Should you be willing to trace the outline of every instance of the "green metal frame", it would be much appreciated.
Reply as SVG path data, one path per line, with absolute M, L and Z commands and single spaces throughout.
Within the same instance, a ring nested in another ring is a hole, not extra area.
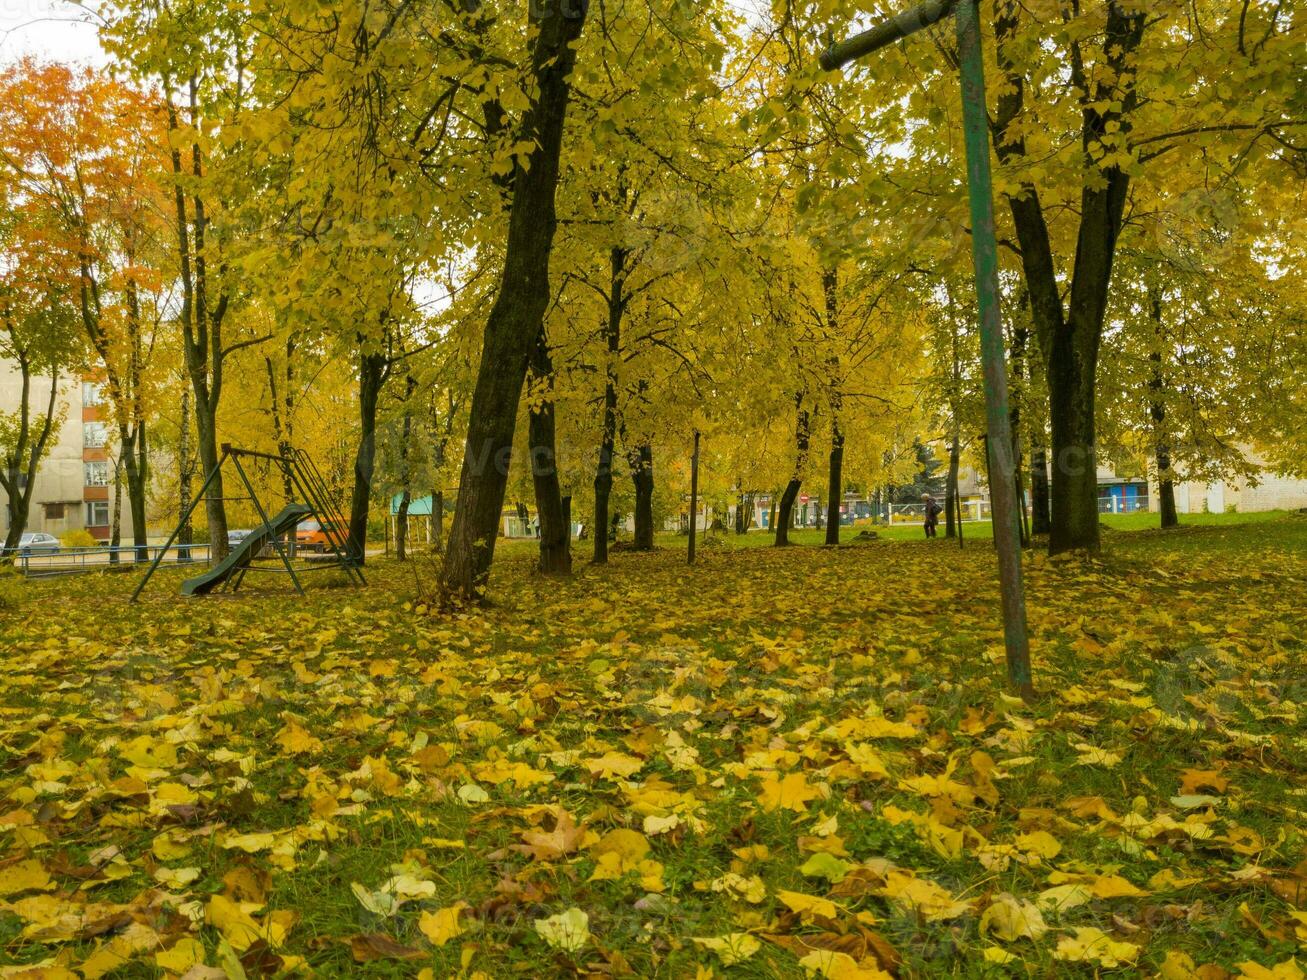
M 820 58 L 822 67 L 831 71 L 955 14 L 972 230 L 973 262 L 978 302 L 988 430 L 987 461 L 996 478 L 990 481 L 994 504 L 994 534 L 998 556 L 1009 683 L 1026 699 L 1033 695 L 1021 552 L 1020 504 L 1015 493 L 1016 464 L 1011 435 L 1006 357 L 1001 319 L 988 120 L 984 82 L 984 63 L 976 0 L 929 0 L 827 50 Z
M 158 553 L 129 600 L 135 604 L 199 504 L 205 497 L 225 464 L 231 461 L 264 527 L 271 527 L 271 520 L 242 463 L 243 458 L 269 461 L 280 467 L 315 519 L 322 525 L 335 561 L 323 564 L 319 568 L 342 567 L 351 580 L 365 586 L 367 582 L 357 559 L 347 554 L 347 543 L 330 517 L 333 513 L 327 508 L 330 497 L 325 481 L 309 456 L 300 449 L 277 455 L 223 445 L 221 458 L 207 476 L 200 490 L 189 504 L 165 545 Z M 290 556 L 277 535 L 271 535 L 271 543 L 299 594 L 304 595 L 304 588 Z M 250 567 L 241 570 L 223 586 L 233 592 L 237 591 Z M 256 569 L 260 571 L 275 571 L 275 569 Z

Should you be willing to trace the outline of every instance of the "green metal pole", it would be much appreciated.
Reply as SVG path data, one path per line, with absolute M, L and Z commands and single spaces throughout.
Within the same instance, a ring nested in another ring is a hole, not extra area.
M 974 0 L 963 0 L 955 7 L 972 230 L 973 258 L 978 299 L 988 426 L 987 453 L 992 476 L 990 485 L 994 508 L 994 531 L 999 563 L 1009 683 L 1026 699 L 1033 695 L 1021 558 L 1019 514 L 1015 491 L 1015 463 L 1011 437 L 1005 345 L 1000 313 L 989 135 L 984 82 L 984 66 L 977 6 Z

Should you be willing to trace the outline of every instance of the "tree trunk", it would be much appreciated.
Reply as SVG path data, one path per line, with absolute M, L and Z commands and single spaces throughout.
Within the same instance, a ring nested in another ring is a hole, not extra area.
M 191 500 L 194 461 L 191 456 L 190 439 L 190 390 L 183 386 L 181 400 L 178 451 L 178 508 L 179 520 L 187 513 Z M 191 520 L 188 515 L 177 534 L 177 542 L 179 546 L 178 560 L 187 562 L 191 560 L 190 547 L 193 542 L 193 528 Z
M 113 471 L 114 495 L 111 522 L 110 549 L 109 562 L 114 565 L 119 564 L 120 560 L 119 550 L 121 546 L 122 481 L 122 466 L 121 459 L 114 461 Z
M 532 74 L 538 91 L 523 116 L 520 136 L 534 147 L 525 158 L 516 157 L 508 233 L 499 291 L 487 321 L 481 360 L 472 403 L 458 501 L 443 570 L 443 584 L 448 593 L 467 599 L 481 597 L 488 579 L 506 487 L 520 398 L 530 355 L 540 333 L 550 296 L 549 264 L 556 224 L 555 198 L 565 117 L 570 93 L 569 83 L 585 13 L 584 5 L 562 4 L 544 12 L 533 6 L 531 19 L 538 30 L 531 43 Z
M 1013 332 L 1010 360 L 1012 365 L 1010 376 L 1015 382 L 1010 389 L 1009 423 L 1011 435 L 1012 457 L 1014 464 L 1014 487 L 1018 509 L 1018 525 L 1021 547 L 1027 547 L 1030 542 L 1030 532 L 1025 510 L 1024 459 L 1021 434 L 1022 410 L 1026 392 L 1026 364 L 1029 330 L 1023 326 L 1017 326 Z M 1024 297 L 1016 304 L 1019 317 L 1028 307 L 1028 297 Z
M 782 495 L 775 525 L 775 535 L 774 546 L 783 547 L 789 544 L 789 532 L 793 526 L 795 505 L 800 492 L 803 472 L 806 467 L 811 435 L 809 414 L 802 406 L 802 392 L 796 396 L 796 444 L 795 465 L 793 474 Z
M 1150 397 L 1150 409 L 1154 438 L 1154 452 L 1158 475 L 1160 522 L 1161 529 L 1176 528 L 1179 524 L 1175 499 L 1170 444 L 1166 428 L 1166 409 L 1163 397 L 1165 390 L 1162 347 L 1165 340 L 1165 332 L 1160 291 L 1150 288 L 1151 312 L 1157 334 L 1155 348 L 1149 354 L 1151 373 L 1149 383 Z
M 1051 532 L 1050 492 L 1046 451 L 1041 440 L 1032 447 L 1031 474 L 1032 535 L 1037 536 L 1047 535 Z
M 405 398 L 405 407 L 402 425 L 400 453 L 401 469 L 400 475 L 401 485 L 401 501 L 398 510 L 396 525 L 396 547 L 397 559 L 402 562 L 407 560 L 410 525 L 409 513 L 412 501 L 410 454 L 410 441 L 412 433 L 412 421 L 411 404 L 413 395 L 417 387 L 417 383 L 410 370 L 406 375 Z
M 642 442 L 629 456 L 635 493 L 635 525 L 633 545 L 635 551 L 653 551 L 655 546 L 655 534 L 653 512 L 653 494 L 655 485 L 652 450 L 650 442 Z
M 1038 188 L 1028 183 L 1007 198 L 1017 235 L 1035 330 L 1044 356 L 1049 395 L 1053 479 L 1049 552 L 1099 548 L 1094 402 L 1097 363 L 1116 248 L 1131 178 L 1118 162 L 1104 167 L 1093 161 L 1089 150 L 1111 131 L 1122 141 L 1128 139 L 1132 112 L 1140 102 L 1133 67 L 1147 21 L 1142 10 L 1109 0 L 1102 32 L 1102 70 L 1087 78 L 1080 58 L 1068 65 L 1071 83 L 1081 92 L 1084 177 L 1080 192 L 1077 237 L 1066 306 Z M 996 153 L 1002 163 L 1021 163 L 1027 149 L 1017 121 L 1022 114 L 1027 83 L 1009 49 L 1018 34 L 1022 7 L 1013 0 L 1002 0 L 996 11 L 997 62 L 1006 82 L 998 98 L 992 131 Z
M 398 561 L 403 562 L 407 560 L 407 548 L 409 533 L 409 512 L 412 500 L 411 490 L 406 488 L 402 492 L 396 520 L 395 538 L 396 544 L 396 556 Z
M 604 328 L 604 337 L 608 354 L 599 459 L 594 484 L 594 521 L 593 562 L 601 564 L 607 561 L 608 549 L 609 504 L 613 482 L 613 466 L 617 428 L 618 399 L 615 372 L 615 365 L 620 353 L 622 320 L 626 304 L 624 291 L 625 277 L 626 249 L 614 245 L 610 251 L 610 282 L 607 317 Z
M 553 365 L 545 333 L 541 329 L 532 358 L 531 371 L 534 385 L 539 387 L 540 401 L 531 407 L 529 413 L 529 450 L 539 526 L 539 569 L 546 574 L 570 575 L 572 568 L 570 544 L 570 502 L 565 508 L 557 468 L 555 403 L 553 399 Z
M 696 559 L 698 512 L 699 471 L 701 436 L 701 432 L 695 431 L 694 436 L 691 466 L 690 523 L 688 541 L 688 564 L 694 565 Z
M 431 514 L 432 526 L 432 546 L 434 552 L 444 551 L 444 514 L 445 506 L 443 490 L 435 490 L 432 495 Z
M 228 553 L 227 526 L 222 472 L 215 473 L 205 500 L 205 508 L 208 525 L 211 559 L 218 562 Z M 197 398 L 195 409 L 198 453 L 201 467 L 206 477 L 217 470 L 219 455 L 216 430 L 216 420 L 213 415 L 213 406 L 208 403 L 201 404 Z
M 1093 374 L 1077 356 L 1059 349 L 1067 345 L 1055 344 L 1049 360 L 1049 384 L 1051 431 L 1051 449 L 1053 456 L 1051 506 L 1050 553 L 1081 549 L 1096 551 L 1100 548 L 1097 469 L 1095 445 L 1095 395 Z
M 956 421 L 950 446 L 948 471 L 946 482 L 946 538 L 958 537 L 962 520 L 959 491 L 960 459 L 960 436 Z
M 121 469 L 125 474 L 128 490 L 128 499 L 133 528 L 134 560 L 139 563 L 149 562 L 147 517 L 146 508 L 148 488 L 147 484 L 146 455 L 144 446 L 145 434 L 143 423 L 138 423 L 134 431 L 128 436 L 126 426 L 121 427 L 122 434 L 127 437 L 120 440 Z
M 825 545 L 836 545 L 840 544 L 841 520 L 841 509 L 843 497 L 843 486 L 842 469 L 844 449 L 844 436 L 837 421 L 832 422 L 832 446 L 829 459 L 828 498 Z
M 361 565 L 365 563 L 371 488 L 375 467 L 377 410 L 381 391 L 386 379 L 388 360 L 384 354 L 363 352 L 360 357 L 359 382 L 360 440 L 356 452 L 346 552 L 349 559 Z M 329 515 L 318 515 L 324 519 L 329 519 Z

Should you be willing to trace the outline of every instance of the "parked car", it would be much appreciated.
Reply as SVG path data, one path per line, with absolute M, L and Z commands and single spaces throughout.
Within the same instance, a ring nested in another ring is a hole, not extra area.
M 229 529 L 227 535 L 229 548 L 234 548 L 253 532 L 247 529 Z
M 58 539 L 48 533 L 38 532 L 29 532 L 21 535 L 18 545 L 13 550 L 16 555 L 27 556 L 42 554 L 58 554 L 61 550 L 61 545 Z
M 348 533 L 348 523 L 338 514 L 326 515 L 322 522 L 315 519 L 308 519 L 298 525 L 296 539 L 298 550 L 323 553 L 331 549 L 332 543 L 330 535 L 334 536 L 337 546 L 343 546 Z

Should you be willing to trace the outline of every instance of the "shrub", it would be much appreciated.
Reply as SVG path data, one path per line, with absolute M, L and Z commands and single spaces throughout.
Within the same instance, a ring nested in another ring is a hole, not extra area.
M 60 538 L 62 546 L 67 549 L 95 548 L 100 544 L 86 529 L 75 529 L 64 533 Z

